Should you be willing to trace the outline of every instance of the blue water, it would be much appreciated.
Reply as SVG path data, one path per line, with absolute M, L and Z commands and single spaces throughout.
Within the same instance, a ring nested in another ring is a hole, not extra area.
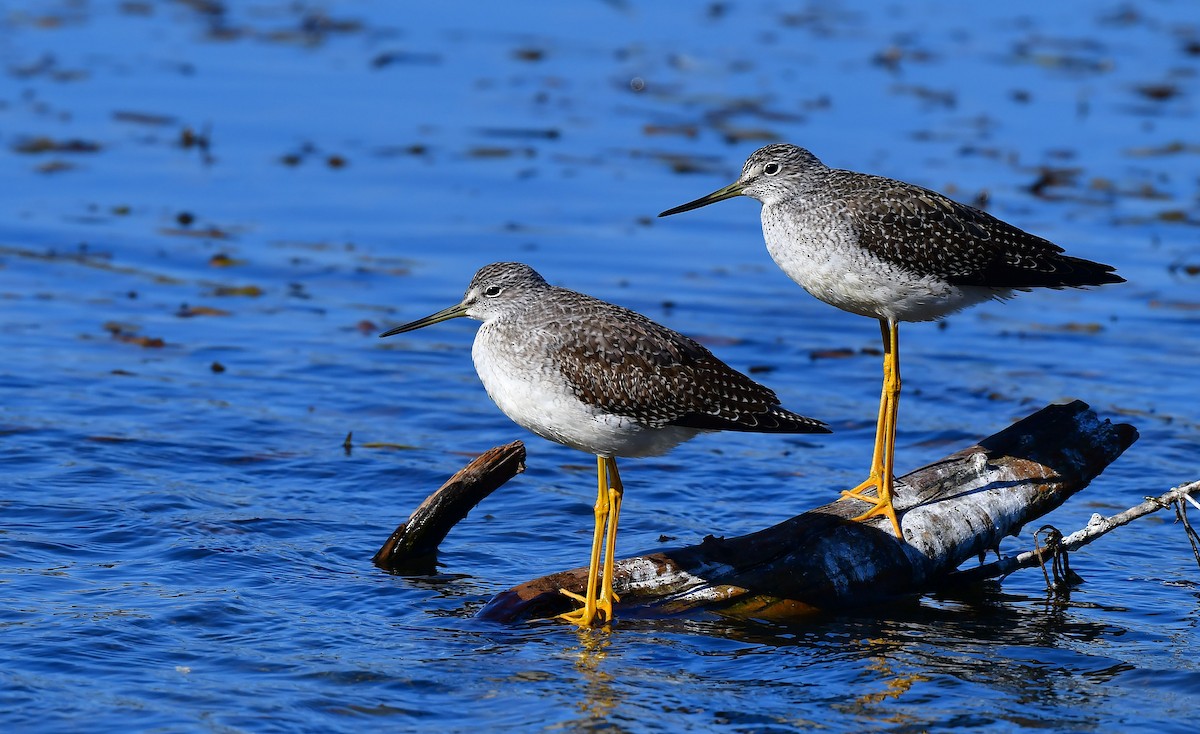
M 767 140 L 800 142 L 833 165 L 891 175 L 949 192 L 1064 245 L 1074 254 L 1114 264 L 1130 283 L 1088 291 L 1033 293 L 906 329 L 898 464 L 904 472 L 970 443 L 1055 400 L 1083 398 L 1103 416 L 1136 424 L 1142 439 L 1082 494 L 1046 519 L 1066 531 L 1199 476 L 1200 265 L 1197 114 L 1200 29 L 1190 2 L 708 4 L 610 3 L 227 3 L 15 1 L 0 8 L 0 347 L 0 463 L 0 725 L 12 731 L 226 731 L 495 730 L 696 731 L 1192 730 L 1200 705 L 1200 575 L 1181 528 L 1165 515 L 1136 522 L 1075 555 L 1072 565 L 1087 581 L 1067 595 L 1047 592 L 1036 570 L 957 598 L 925 598 L 893 611 L 778 625 L 705 618 L 619 622 L 610 633 L 580 633 L 563 624 L 499 625 L 472 618 L 492 594 L 532 577 L 583 563 L 590 533 L 591 458 L 524 434 L 488 401 L 469 364 L 472 323 L 460 321 L 380 342 L 378 331 L 454 303 L 478 266 L 501 258 L 528 261 L 550 280 L 631 307 L 704 341 L 736 368 L 756 367 L 789 407 L 832 423 L 830 438 L 705 435 L 662 458 L 627 462 L 621 554 L 752 531 L 816 505 L 863 478 L 880 384 L 878 357 L 813 358 L 824 350 L 875 348 L 876 326 L 811 299 L 773 267 L 762 245 L 754 202 L 737 200 L 664 221 L 653 215 L 730 182 L 747 154 Z M 528 440 L 529 470 L 487 500 L 447 538 L 436 577 L 391 577 L 373 568 L 369 556 L 419 501 L 474 454 L 518 437 Z M 1048 167 L 1060 173 L 1037 194 L 1030 188 Z

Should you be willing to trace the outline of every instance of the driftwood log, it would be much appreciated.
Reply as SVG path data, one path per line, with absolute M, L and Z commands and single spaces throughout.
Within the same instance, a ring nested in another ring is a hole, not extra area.
M 1134 427 L 1101 420 L 1084 402 L 1048 406 L 991 437 L 898 479 L 895 500 L 906 539 L 897 540 L 882 517 L 866 523 L 849 520 L 865 508 L 861 502 L 838 500 L 763 530 L 735 538 L 708 537 L 696 545 L 616 561 L 614 588 L 621 600 L 615 611 L 618 618 L 667 616 L 710 611 L 733 616 L 764 618 L 792 617 L 819 610 L 864 606 L 933 589 L 963 562 L 997 549 L 1001 539 L 1062 504 L 1092 480 L 1138 438 Z M 484 618 L 506 622 L 553 617 L 576 604 L 559 593 L 559 588 L 582 593 L 587 569 L 577 568 L 534 579 L 496 595 L 479 613 Z
M 954 570 L 965 561 L 996 549 L 1002 539 L 1057 507 L 1083 488 L 1138 438 L 1134 427 L 1101 420 L 1085 403 L 1048 406 L 991 437 L 898 479 L 895 502 L 906 538 L 900 542 L 882 517 L 866 523 L 849 520 L 866 507 L 858 501 L 837 501 L 806 512 L 767 529 L 734 538 L 707 537 L 696 545 L 617 560 L 613 587 L 622 599 L 615 610 L 618 617 L 657 617 L 709 611 L 732 616 L 764 618 L 792 617 L 819 610 L 864 606 L 944 587 L 958 578 L 976 579 L 982 576 Z M 375 555 L 375 565 L 399 573 L 432 573 L 437 546 L 453 525 L 493 490 L 523 468 L 524 447 L 518 441 L 480 456 L 426 500 Z M 582 593 L 587 569 L 577 568 L 534 579 L 496 595 L 479 613 L 484 618 L 508 622 L 552 617 L 575 606 L 559 589 Z M 1053 556 L 1043 548 L 1017 562 L 1007 560 L 995 577 Z

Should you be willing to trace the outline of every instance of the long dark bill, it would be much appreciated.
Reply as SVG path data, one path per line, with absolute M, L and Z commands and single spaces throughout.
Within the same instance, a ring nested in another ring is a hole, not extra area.
M 466 316 L 467 305 L 460 303 L 425 317 L 400 326 L 395 327 L 380 334 L 380 338 L 388 337 L 393 335 L 418 329 L 454 318 Z
M 696 209 L 727 199 L 742 195 L 743 188 L 740 182 L 735 182 L 729 185 L 693 201 L 662 212 L 657 217 L 664 217 Z

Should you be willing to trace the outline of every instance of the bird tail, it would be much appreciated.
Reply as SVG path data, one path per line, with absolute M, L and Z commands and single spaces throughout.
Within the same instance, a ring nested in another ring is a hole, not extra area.
M 832 433 L 824 422 L 797 414 L 780 407 L 775 407 L 768 411 L 759 413 L 745 413 L 734 415 L 716 415 L 700 413 L 687 414 L 671 422 L 672 425 L 689 428 L 746 432 L 804 434 Z
M 1060 258 L 1060 268 L 1057 274 L 1061 277 L 1059 285 L 1073 287 L 1094 286 L 1125 282 L 1126 279 L 1116 274 L 1114 266 L 1065 255 Z

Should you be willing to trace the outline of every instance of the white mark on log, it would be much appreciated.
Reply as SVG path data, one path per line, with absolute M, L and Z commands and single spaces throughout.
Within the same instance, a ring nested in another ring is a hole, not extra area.
M 687 593 L 698 587 L 705 587 L 711 585 L 707 578 L 718 578 L 732 573 L 732 568 L 725 564 L 707 563 L 697 568 L 695 574 L 670 563 L 662 565 L 647 557 L 637 557 L 619 561 L 618 565 L 623 575 L 627 574 L 617 593 L 634 592 L 650 589 L 661 589 L 665 587 L 678 588 L 681 593 Z
M 662 571 L 656 563 L 645 557 L 636 557 L 619 561 L 619 565 L 622 571 L 628 574 L 623 585 L 624 589 L 637 590 L 652 584 L 656 585 L 662 582 Z M 678 569 L 667 569 L 668 576 L 672 570 L 678 573 Z
M 1111 527 L 1111 523 L 1104 517 L 1098 513 L 1094 513 L 1089 520 L 1083 532 L 1091 534 L 1107 532 Z

